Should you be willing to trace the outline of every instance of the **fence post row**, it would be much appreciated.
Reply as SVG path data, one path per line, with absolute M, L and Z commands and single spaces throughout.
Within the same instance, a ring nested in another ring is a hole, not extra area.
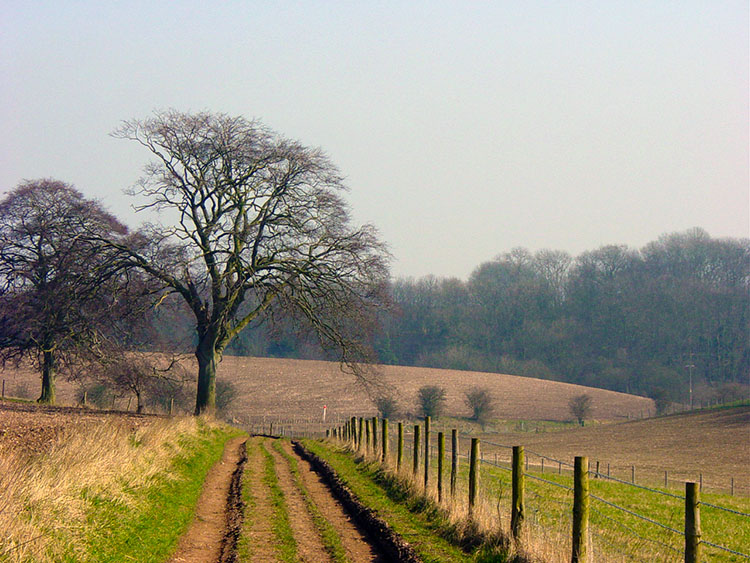
M 512 499 L 511 528 L 512 534 L 515 539 L 519 539 L 524 518 L 524 473 L 523 469 L 524 459 L 524 446 L 514 446 L 512 452 Z
M 574 499 L 573 512 L 572 563 L 589 563 L 588 552 L 588 536 L 589 502 L 588 459 L 584 456 L 576 456 L 574 464 Z

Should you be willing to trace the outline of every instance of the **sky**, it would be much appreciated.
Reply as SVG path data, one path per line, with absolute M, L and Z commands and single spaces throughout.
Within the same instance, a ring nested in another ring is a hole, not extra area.
M 122 192 L 136 181 L 150 157 L 137 145 L 109 136 L 122 120 L 147 118 L 154 110 L 212 111 L 258 119 L 285 136 L 324 149 L 346 178 L 354 221 L 375 224 L 393 256 L 394 277 L 468 277 L 476 266 L 516 247 L 561 249 L 574 255 L 612 243 L 638 248 L 664 234 L 701 226 L 715 237 L 750 237 L 748 1 L 476 1 L 324 2 L 312 1 L 37 1 L 0 0 L 0 196 L 25 179 L 51 177 L 71 183 L 134 227 L 143 219 L 132 211 L 133 200 Z

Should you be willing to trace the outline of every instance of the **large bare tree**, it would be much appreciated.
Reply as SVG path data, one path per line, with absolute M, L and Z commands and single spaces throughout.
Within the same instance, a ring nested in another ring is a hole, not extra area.
M 144 232 L 141 248 L 131 248 L 131 262 L 160 280 L 168 289 L 182 296 L 195 317 L 197 337 L 195 353 L 199 366 L 195 414 L 215 412 L 215 367 L 228 343 L 251 322 L 268 319 L 281 310 L 314 331 L 323 344 L 337 349 L 344 364 L 363 377 L 359 362 L 365 359 L 366 337 L 375 312 L 385 300 L 383 288 L 388 276 L 387 253 L 372 226 L 353 227 L 341 193 L 345 188 L 340 172 L 319 149 L 310 148 L 274 133 L 256 121 L 214 113 L 185 113 L 169 110 L 144 120 L 127 121 L 113 135 L 138 142 L 156 157 L 132 192 L 146 199 L 139 209 L 153 208 L 174 221 L 170 224 L 152 225 Z
M 122 237 L 127 229 L 95 201 L 86 199 L 81 193 L 69 185 L 55 180 L 43 179 L 23 182 L 0 202 L 0 360 L 31 358 L 41 370 L 42 389 L 38 402 L 55 403 L 55 372 L 83 358 L 92 359 L 101 340 L 100 330 L 117 304 L 117 294 L 124 286 L 118 278 L 122 271 L 117 259 L 117 249 L 98 243 L 103 238 Z

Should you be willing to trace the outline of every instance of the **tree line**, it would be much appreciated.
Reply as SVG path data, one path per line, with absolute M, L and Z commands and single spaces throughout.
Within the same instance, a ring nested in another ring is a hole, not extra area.
M 691 378 L 696 398 L 709 399 L 709 392 L 727 399 L 746 397 L 750 374 L 750 240 L 712 237 L 702 229 L 696 229 L 664 235 L 640 249 L 611 244 L 573 257 L 564 251 L 515 249 L 477 267 L 467 280 L 429 276 L 419 279 L 397 279 L 389 285 L 394 308 L 381 314 L 381 330 L 376 339 L 378 358 L 381 363 L 504 373 L 545 378 L 649 396 L 661 401 L 689 403 Z M 315 357 L 315 349 L 289 332 L 272 335 L 262 330 L 248 331 L 235 344 L 234 352 L 264 355 Z

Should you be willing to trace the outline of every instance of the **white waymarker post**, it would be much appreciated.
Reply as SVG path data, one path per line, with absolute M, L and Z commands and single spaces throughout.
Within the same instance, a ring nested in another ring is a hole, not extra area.
M 327 407 L 325 404 L 323 407 L 323 415 L 322 419 L 324 423 L 326 421 L 326 417 Z

